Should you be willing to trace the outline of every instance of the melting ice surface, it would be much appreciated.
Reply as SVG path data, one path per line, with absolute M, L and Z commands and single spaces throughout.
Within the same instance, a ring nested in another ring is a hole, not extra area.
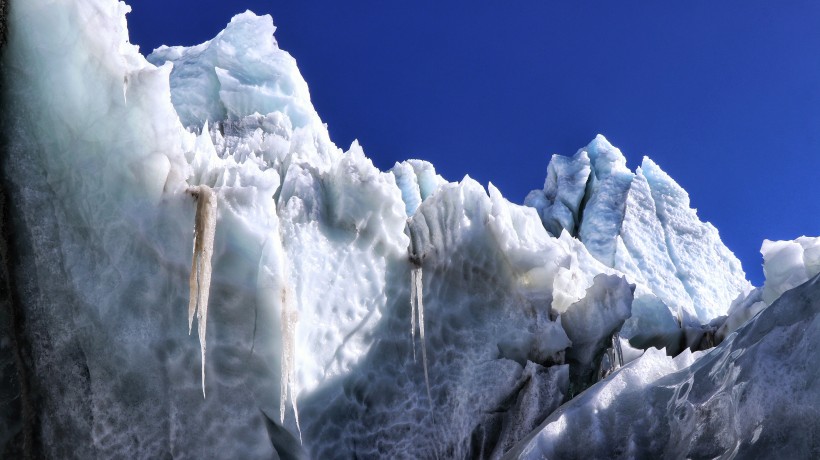
M 37 422 L 12 423 L 14 433 L 37 430 L 35 452 L 47 457 L 209 457 L 220 451 L 231 457 L 500 457 L 506 454 L 536 457 L 578 448 L 578 456 L 715 456 L 782 449 L 799 456 L 818 450 L 818 395 L 816 357 L 818 241 L 764 242 L 766 285 L 754 289 L 712 225 L 700 222 L 685 192 L 648 157 L 632 172 L 623 154 L 601 135 L 571 157 L 553 156 L 543 188 L 531 192 L 523 206 L 508 202 L 491 183 L 486 188 L 468 177 L 449 183 L 427 162 L 411 159 L 379 172 L 356 142 L 345 152 L 331 142 L 293 58 L 276 44 L 271 17 L 240 13 L 213 40 L 193 47 L 162 47 L 145 58 L 128 42 L 124 4 L 108 0 L 14 2 L 2 58 L 5 123 L 11 134 L 3 168 L 18 251 L 14 274 L 27 320 L 24 331 L 37 398 Z M 187 336 L 185 326 L 197 311 L 197 338 Z M 11 450 L 23 433 L 0 439 Z

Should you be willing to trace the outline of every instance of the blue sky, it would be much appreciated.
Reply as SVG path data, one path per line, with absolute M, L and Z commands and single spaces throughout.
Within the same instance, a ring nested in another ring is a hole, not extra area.
M 726 245 L 739 256 L 752 283 L 762 284 L 760 245 L 763 239 L 792 239 L 803 234 L 820 236 L 820 76 L 820 2 L 800 1 L 579 2 L 559 1 L 392 1 L 380 2 L 131 0 L 133 11 L 128 17 L 131 39 L 146 53 L 161 44 L 195 45 L 212 37 L 237 13 L 246 10 L 273 15 L 279 45 L 293 55 L 310 87 L 312 100 L 336 144 L 346 149 L 356 137 L 379 168 L 387 169 L 396 161 L 412 157 L 430 160 L 448 180 L 460 180 L 465 173 L 485 184 L 491 180 L 511 201 L 520 202 L 529 190 L 542 187 L 549 158 L 554 153 L 570 155 L 600 132 L 625 153 L 630 169 L 639 165 L 643 154 L 651 157 L 688 191 L 699 216 L 717 226 Z

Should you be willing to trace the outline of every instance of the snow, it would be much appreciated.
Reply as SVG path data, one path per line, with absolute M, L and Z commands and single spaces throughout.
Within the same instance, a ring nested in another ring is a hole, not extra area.
M 596 441 L 647 427 L 633 421 L 636 401 L 647 399 L 669 421 L 678 413 L 663 413 L 685 374 L 709 390 L 714 374 L 763 387 L 754 397 L 765 400 L 777 380 L 767 366 L 795 377 L 779 384 L 789 388 L 814 375 L 806 366 L 787 366 L 753 347 L 744 345 L 740 354 L 728 353 L 755 329 L 760 343 L 789 339 L 797 360 L 806 359 L 814 334 L 796 334 L 816 325 L 800 289 L 788 291 L 820 269 L 817 239 L 764 244 L 767 284 L 755 291 L 711 224 L 700 222 L 685 192 L 648 158 L 632 173 L 623 154 L 601 135 L 571 157 L 553 156 L 543 188 L 528 195 L 526 207 L 508 201 L 498 189 L 469 178 L 448 183 L 428 161 L 406 160 L 385 173 L 376 168 L 356 141 L 345 151 L 334 144 L 310 101 L 309 90 L 292 57 L 277 46 L 271 17 L 239 13 L 216 38 L 194 47 L 161 47 L 146 59 L 127 41 L 126 5 L 109 0 L 29 0 L 10 9 L 9 41 L 2 58 L 3 96 L 13 108 L 2 115 L 11 136 L 2 167 L 21 258 L 17 262 L 32 370 L 42 391 L 37 406 L 40 449 L 45 457 L 209 457 L 219 451 L 241 458 L 362 456 L 399 457 L 500 457 L 526 437 L 583 443 L 598 454 Z M 689 345 L 718 314 L 724 345 L 708 353 L 684 351 L 674 360 L 661 350 L 634 348 L 640 340 Z M 811 393 L 795 391 L 761 405 L 778 422 L 773 403 L 787 396 L 811 409 Z M 659 422 L 635 437 L 639 442 L 671 433 Z M 193 313 L 197 312 L 199 343 L 184 331 L 186 301 L 190 333 Z M 751 428 L 762 443 L 776 438 L 767 424 Z M 788 335 L 761 322 L 764 317 L 791 324 Z M 590 407 L 607 416 L 612 428 L 601 432 Z M 422 347 L 421 364 L 415 360 L 416 323 Z M 768 378 L 763 383 L 743 373 L 748 367 Z M 693 451 L 676 438 L 673 453 Z M 818 420 L 809 413 L 796 419 L 807 426 Z

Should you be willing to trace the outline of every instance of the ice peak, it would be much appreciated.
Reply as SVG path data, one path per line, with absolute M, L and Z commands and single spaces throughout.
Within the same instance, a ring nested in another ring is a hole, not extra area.
M 688 193 L 670 176 L 664 171 L 651 159 L 647 156 L 644 156 L 641 164 L 640 171 L 647 180 L 653 192 L 653 196 L 661 195 L 671 196 L 680 201 L 684 206 L 689 206 L 690 200 Z
M 710 224 L 701 222 L 690 205 L 688 194 L 647 156 L 634 174 L 626 168 L 626 157 L 601 134 L 571 157 L 554 155 L 549 163 L 544 189 L 531 192 L 524 203 L 536 209 L 545 228 L 555 237 L 565 231 L 580 240 L 593 257 L 605 265 L 625 273 L 632 280 L 646 282 L 649 291 L 665 302 L 683 305 L 685 310 L 705 322 L 725 312 L 734 297 L 748 285 L 739 262 L 720 240 L 718 233 Z
M 602 135 L 598 134 L 587 146 L 582 149 L 588 153 L 591 162 L 597 178 L 601 179 L 613 173 L 628 173 L 629 171 L 626 166 L 626 158 L 619 149 L 615 147 Z
M 615 148 L 608 140 L 603 134 L 598 133 L 595 137 L 586 147 L 591 149 L 596 147 L 600 147 L 606 149 L 611 149 Z

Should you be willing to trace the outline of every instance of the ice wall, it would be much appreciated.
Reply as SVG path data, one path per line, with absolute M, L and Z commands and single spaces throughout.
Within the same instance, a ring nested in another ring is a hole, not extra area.
M 257 306 L 254 278 L 262 243 L 253 226 L 236 224 L 242 217 L 249 223 L 273 217 L 271 191 L 262 187 L 265 181 L 278 183 L 278 177 L 248 168 L 242 175 L 246 191 L 218 189 L 220 231 L 215 237 L 208 336 L 208 398 L 204 402 L 198 385 L 201 363 L 196 337 L 187 336 L 188 277 L 190 268 L 195 202 L 184 190 L 198 183 L 192 158 L 210 158 L 204 144 L 182 127 L 171 102 L 168 78 L 172 66 L 153 67 L 128 43 L 124 17 L 127 6 L 114 2 L 17 1 L 9 13 L 9 40 L 2 57 L 4 124 L 10 134 L 3 158 L 3 181 L 11 197 L 8 218 L 14 233 L 13 281 L 26 317 L 23 331 L 29 375 L 34 411 L 22 423 L 33 426 L 32 441 L 23 453 L 35 457 L 112 457 L 126 453 L 133 457 L 206 456 L 224 438 L 237 440 L 238 456 L 270 458 L 273 452 L 259 409 L 268 405 L 256 401 L 254 382 L 269 379 L 278 361 L 276 337 L 253 333 L 256 321 L 279 323 L 271 313 Z M 231 211 L 239 200 L 244 204 L 241 218 Z

